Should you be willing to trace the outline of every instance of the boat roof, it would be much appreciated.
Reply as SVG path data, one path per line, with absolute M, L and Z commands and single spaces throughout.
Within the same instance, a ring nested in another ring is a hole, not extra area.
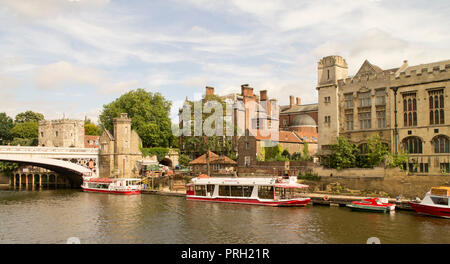
M 208 184 L 231 185 L 272 185 L 276 187 L 293 188 L 307 188 L 310 186 L 302 184 L 298 184 L 296 181 L 296 177 L 290 177 L 295 179 L 285 180 L 280 181 L 282 182 L 277 182 L 277 178 L 241 178 L 221 177 L 217 177 L 201 178 L 197 177 L 192 179 L 193 184 Z
M 87 181 L 91 182 L 95 182 L 108 183 L 119 181 L 132 180 L 142 180 L 139 178 L 91 178 Z

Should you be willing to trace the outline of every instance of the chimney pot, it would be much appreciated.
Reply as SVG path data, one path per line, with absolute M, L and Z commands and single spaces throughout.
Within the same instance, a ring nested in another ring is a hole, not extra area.
M 290 108 L 292 108 L 294 104 L 294 96 L 290 95 L 292 96 L 289 96 L 290 102 Z

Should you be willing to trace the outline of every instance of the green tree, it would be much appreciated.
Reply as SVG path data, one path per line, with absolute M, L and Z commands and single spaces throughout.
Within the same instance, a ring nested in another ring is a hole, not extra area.
M 378 165 L 383 162 L 389 153 L 388 148 L 386 145 L 381 142 L 381 137 L 377 134 L 376 134 L 368 138 L 367 139 L 367 143 L 368 151 L 367 155 L 368 167 L 373 167 Z
M 284 150 L 283 150 L 281 154 L 284 158 L 289 159 L 291 158 L 291 156 L 288 150 L 286 149 Z
M 352 168 L 356 167 L 357 158 L 359 155 L 359 149 L 355 145 L 350 143 L 347 138 L 342 136 L 337 137 L 337 144 L 331 146 L 332 151 L 333 153 L 325 157 L 325 161 L 324 164 L 326 167 L 339 169 L 337 170 L 348 168 Z
M 89 135 L 98 136 L 99 134 L 100 128 L 96 125 L 93 123 L 87 123 L 89 124 L 85 124 L 84 127 L 85 131 L 85 135 Z
M 11 130 L 14 126 L 13 120 L 5 113 L 0 113 L 0 144 L 3 145 L 7 144 L 11 139 L 12 141 L 13 137 L 11 133 Z
M 309 154 L 309 145 L 306 141 L 304 144 L 303 153 L 302 160 L 307 161 L 311 159 L 310 155 Z
M 17 114 L 15 118 L 15 122 L 17 123 L 36 122 L 36 123 L 39 121 L 44 120 L 44 115 L 40 113 L 38 113 L 28 110 L 28 111 Z
M 124 94 L 109 104 L 104 105 L 103 110 L 99 117 L 101 129 L 106 129 L 112 132 L 113 126 L 113 119 L 120 116 L 121 113 L 127 113 L 132 122 L 132 127 L 137 133 L 141 137 L 144 147 L 171 147 L 174 141 L 174 137 L 171 132 L 171 121 L 169 115 L 171 107 L 171 102 L 167 100 L 159 93 L 152 93 L 140 88 Z
M 11 133 L 14 138 L 31 139 L 38 138 L 38 123 L 33 121 L 30 122 L 18 123 L 17 122 L 11 130 Z
M 186 167 L 189 166 L 189 163 L 191 160 L 188 155 L 182 154 L 179 157 L 179 162 L 182 167 Z

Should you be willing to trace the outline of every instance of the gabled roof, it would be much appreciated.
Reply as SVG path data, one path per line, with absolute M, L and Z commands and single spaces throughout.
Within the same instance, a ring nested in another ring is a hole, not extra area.
M 210 151 L 209 154 L 209 160 L 210 164 L 237 164 L 236 162 L 226 156 L 220 156 Z M 196 159 L 190 162 L 189 165 L 205 165 L 206 163 L 206 153 Z
M 369 75 L 383 72 L 383 70 L 379 67 L 373 64 L 372 64 L 367 60 L 365 60 L 355 76 L 356 77 L 361 75 L 365 75 L 369 74 Z
M 115 140 L 111 133 L 106 129 L 104 129 L 103 134 L 106 134 L 111 141 L 114 141 Z
M 305 112 L 318 111 L 318 105 L 317 103 L 316 104 L 312 104 L 294 105 L 291 109 L 289 105 L 280 106 L 280 114 L 284 114 L 300 112 Z

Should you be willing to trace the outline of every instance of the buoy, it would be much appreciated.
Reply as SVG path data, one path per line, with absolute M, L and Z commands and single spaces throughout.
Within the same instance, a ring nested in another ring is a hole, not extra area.
M 324 201 L 328 201 L 329 200 L 329 196 L 327 195 L 326 194 L 323 198 Z

